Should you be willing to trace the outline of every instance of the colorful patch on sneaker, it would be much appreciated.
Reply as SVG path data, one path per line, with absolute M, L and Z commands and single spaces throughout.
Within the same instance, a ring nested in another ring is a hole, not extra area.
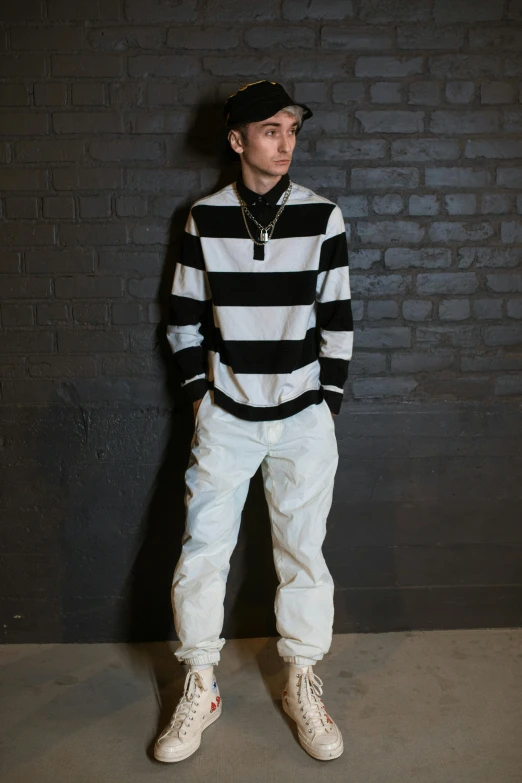
M 335 723 L 333 721 L 327 713 L 326 716 L 327 722 L 331 723 L 331 724 Z
M 216 679 L 213 680 L 212 689 L 216 690 L 217 688 L 217 684 Z
M 220 696 L 216 696 L 216 702 L 219 707 L 220 701 Z
M 285 701 L 287 705 L 288 703 L 287 692 L 286 689 L 283 693 L 283 698 Z
M 213 713 L 216 709 L 217 708 L 215 703 L 213 702 L 211 702 L 210 713 Z

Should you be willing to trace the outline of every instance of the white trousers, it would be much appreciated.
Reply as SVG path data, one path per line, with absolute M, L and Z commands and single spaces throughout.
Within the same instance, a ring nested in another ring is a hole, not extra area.
M 182 541 L 182 551 L 174 572 L 171 594 L 175 627 L 180 644 L 175 653 L 178 661 L 194 664 L 217 663 L 225 640 L 221 635 L 224 618 L 224 601 L 231 556 L 237 541 L 242 514 L 251 478 L 261 464 L 265 495 L 270 515 L 275 568 L 279 580 L 274 605 L 277 632 L 280 636 L 277 645 L 279 655 L 286 661 L 304 665 L 313 665 L 327 653 L 331 645 L 334 610 L 334 584 L 322 553 L 327 517 L 331 507 L 335 473 L 339 460 L 334 421 L 326 401 L 312 405 L 286 419 L 254 422 L 239 418 L 214 403 L 212 390 L 207 390 L 197 413 L 189 461 L 185 476 L 186 526 Z

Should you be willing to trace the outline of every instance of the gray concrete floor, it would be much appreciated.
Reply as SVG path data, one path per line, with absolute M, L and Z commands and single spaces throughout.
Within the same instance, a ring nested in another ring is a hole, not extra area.
M 458 631 L 405 632 L 335 636 L 330 653 L 314 669 L 324 682 L 324 702 L 343 732 L 346 752 L 338 759 L 325 763 L 310 758 L 297 742 L 294 725 L 281 710 L 280 695 L 285 676 L 273 639 L 227 640 L 217 672 L 223 700 L 223 716 L 204 733 L 201 748 L 190 759 L 174 764 L 160 764 L 151 756 L 155 736 L 167 720 L 179 697 L 186 671 L 171 655 L 178 643 L 63 645 L 0 645 L 0 780 L 4 783 L 57 783 L 105 783 L 160 781 L 246 783 L 336 781 L 363 783 L 522 783 L 522 629 L 483 629 Z

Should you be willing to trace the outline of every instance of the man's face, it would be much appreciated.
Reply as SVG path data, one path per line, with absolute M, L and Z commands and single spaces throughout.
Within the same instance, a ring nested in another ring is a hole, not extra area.
M 245 145 L 238 133 L 230 133 L 229 138 L 232 148 L 241 156 L 243 165 L 247 165 L 252 169 L 264 174 L 275 176 L 281 176 L 288 171 L 296 142 L 297 119 L 283 109 L 269 118 L 261 121 L 249 123 L 246 130 L 248 138 Z

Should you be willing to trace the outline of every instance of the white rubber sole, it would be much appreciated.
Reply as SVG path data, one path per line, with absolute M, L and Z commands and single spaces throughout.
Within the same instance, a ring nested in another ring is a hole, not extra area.
M 180 761 L 189 757 L 201 746 L 201 736 L 202 732 L 216 721 L 222 715 L 222 708 L 221 705 L 202 727 L 201 734 L 195 738 L 192 742 L 182 746 L 180 746 L 180 752 L 175 755 L 166 753 L 162 753 L 161 749 L 155 745 L 154 750 L 154 756 L 156 760 L 168 763 Z
M 341 735 L 339 744 L 334 748 L 323 753 L 318 752 L 307 743 L 295 719 L 287 707 L 283 698 L 282 705 L 285 712 L 296 724 L 298 733 L 298 738 L 301 745 L 309 755 L 318 760 L 325 761 L 332 760 L 339 757 L 344 752 L 344 743 Z

